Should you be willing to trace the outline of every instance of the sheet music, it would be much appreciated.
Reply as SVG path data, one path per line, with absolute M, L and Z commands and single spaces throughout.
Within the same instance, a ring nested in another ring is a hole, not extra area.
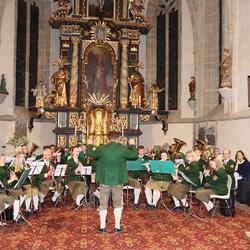
M 57 177 L 61 176 L 65 176 L 65 173 L 67 168 L 67 164 L 58 164 L 56 167 L 54 176 Z
M 179 171 L 179 173 L 184 179 L 186 181 L 192 185 L 196 187 L 197 185 L 190 180 L 183 172 Z
M 75 173 L 78 175 L 91 175 L 92 171 L 92 166 L 82 166 L 78 169 L 80 170 Z
M 36 158 L 34 155 L 33 157 L 31 157 L 27 158 L 26 163 L 29 164 L 32 162 L 34 162 Z
M 31 171 L 30 171 L 29 175 L 39 175 L 41 172 L 43 168 L 45 163 L 44 162 L 40 162 L 36 161 L 38 162 L 31 162 L 30 167 Z

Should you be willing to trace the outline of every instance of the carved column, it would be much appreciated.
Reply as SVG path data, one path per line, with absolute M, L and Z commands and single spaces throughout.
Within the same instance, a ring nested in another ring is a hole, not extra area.
M 128 104 L 128 59 L 127 54 L 128 46 L 130 41 L 129 40 L 122 39 L 120 42 L 122 47 L 122 51 L 121 68 L 120 87 L 120 107 L 123 108 L 127 108 Z
M 74 3 L 74 14 L 79 15 L 80 13 L 80 0 L 75 0 Z
M 76 36 L 74 36 L 71 38 L 73 45 L 73 52 L 71 69 L 71 73 L 70 88 L 70 96 L 69 100 L 71 108 L 72 107 L 76 107 L 77 101 L 78 82 L 78 46 L 80 41 L 80 37 Z

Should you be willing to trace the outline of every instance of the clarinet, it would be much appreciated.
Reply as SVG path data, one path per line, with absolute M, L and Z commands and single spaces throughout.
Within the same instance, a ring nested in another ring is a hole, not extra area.
M 7 196 L 8 196 L 12 195 L 10 191 L 5 187 L 1 181 L 0 182 L 0 186 L 5 192 Z

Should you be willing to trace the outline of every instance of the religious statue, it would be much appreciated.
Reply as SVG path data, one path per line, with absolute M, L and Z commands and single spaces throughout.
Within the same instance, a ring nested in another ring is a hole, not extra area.
M 54 2 L 58 2 L 58 7 L 55 14 L 57 15 L 55 16 L 65 16 L 69 15 L 72 9 L 71 2 L 71 0 L 54 0 Z
M 5 74 L 2 74 L 1 79 L 0 89 L 0 93 L 2 93 L 8 95 L 8 90 L 7 92 L 6 85 Z
M 196 81 L 194 76 L 191 76 L 191 82 L 189 84 L 189 88 L 190 96 L 188 100 L 189 101 L 193 101 L 197 100 L 195 98 L 196 85 Z
M 47 93 L 45 84 L 44 84 L 42 79 L 40 79 L 40 80 L 37 84 L 36 88 L 31 90 L 32 93 L 33 91 L 33 96 L 36 97 L 36 108 L 41 109 L 43 110 L 44 108 L 44 104 L 45 98 Z
M 143 14 L 142 13 L 145 8 L 144 7 L 144 0 L 129 0 L 129 13 L 131 18 L 138 21 L 144 21 L 144 19 L 145 19 Z
M 87 132 L 87 138 L 91 138 L 93 141 L 94 146 L 98 146 L 98 145 L 107 143 L 108 137 L 109 132 L 111 131 L 112 119 L 113 109 L 112 111 L 112 106 L 110 103 L 109 96 L 107 95 L 101 95 L 99 92 L 97 95 L 93 94 L 93 95 L 89 94 L 89 101 L 90 105 L 88 106 L 86 118 L 85 118 L 87 125 L 87 129 L 86 134 Z
M 229 50 L 225 48 L 224 51 L 224 57 L 221 63 L 220 64 L 221 85 L 221 88 L 225 87 L 232 88 L 232 85 L 230 81 L 231 74 L 232 60 L 232 56 Z
M 140 108 L 144 106 L 145 97 L 144 88 L 144 79 L 142 75 L 139 71 L 139 68 L 142 68 L 142 62 L 129 66 L 134 68 L 134 73 L 132 73 L 128 80 L 131 90 L 129 98 L 129 101 L 133 107 L 138 108 Z
M 55 103 L 56 101 L 56 106 L 61 106 L 59 107 L 67 106 L 67 102 L 66 85 L 68 82 L 70 78 L 69 73 L 68 71 L 63 69 L 65 62 L 66 64 L 66 59 L 61 59 L 60 57 L 54 64 L 59 66 L 59 71 L 57 71 L 52 75 L 51 79 L 51 83 L 54 85 L 56 94 Z
M 149 90 L 150 95 L 151 93 L 150 103 L 149 103 L 152 115 L 157 115 L 158 110 L 159 106 L 158 99 L 158 94 L 163 91 L 164 91 L 165 88 L 159 88 L 156 83 L 153 83 L 150 89 Z

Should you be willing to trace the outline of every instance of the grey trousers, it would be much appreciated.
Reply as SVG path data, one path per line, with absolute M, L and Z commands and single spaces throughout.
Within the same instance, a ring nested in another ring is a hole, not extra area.
M 100 210 L 106 210 L 108 207 L 108 203 L 110 195 L 111 192 L 112 196 L 113 204 L 114 208 L 122 208 L 123 206 L 123 185 L 110 185 L 100 184 Z

